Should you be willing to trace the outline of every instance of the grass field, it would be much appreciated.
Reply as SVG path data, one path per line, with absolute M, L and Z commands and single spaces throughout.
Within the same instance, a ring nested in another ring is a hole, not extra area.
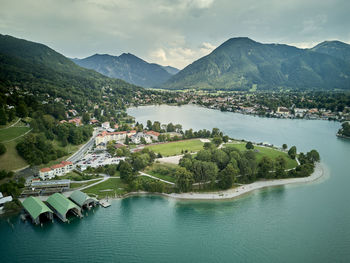
M 78 188 L 90 185 L 97 182 L 102 180 L 102 178 L 99 180 L 95 180 L 90 182 L 76 183 L 71 183 L 70 186 L 72 189 Z
M 27 131 L 31 129 L 27 127 L 11 127 L 7 129 L 4 129 L 0 130 L 0 142 L 3 142 L 11 140 L 22 135 L 27 132 Z
M 169 164 L 155 163 L 151 166 L 147 167 L 144 171 L 146 173 L 161 179 L 175 183 L 175 177 L 173 176 L 175 172 L 175 169 L 179 166 L 175 164 Z
M 6 153 L 0 156 L 0 169 L 4 169 L 9 171 L 12 170 L 16 170 L 20 168 L 24 167 L 28 165 L 26 161 L 18 154 L 16 149 L 16 145 L 21 138 L 15 139 L 23 134 L 29 130 L 29 128 L 25 127 L 17 127 L 16 126 L 9 128 L 0 130 L 0 142 L 3 142 L 6 148 Z M 12 139 L 16 140 L 10 141 Z M 10 142 L 5 142 L 8 141 Z
M 19 155 L 16 149 L 17 140 L 15 140 L 4 144 L 6 148 L 6 153 L 0 156 L 0 169 L 4 169 L 9 171 L 18 169 L 24 167 L 28 165 L 26 161 Z
M 267 147 L 258 146 L 254 146 L 254 150 L 256 150 L 259 152 L 256 152 L 257 161 L 260 161 L 263 156 L 267 156 L 271 158 L 271 159 L 275 159 L 277 157 L 281 155 L 282 156 L 287 160 L 287 169 L 295 168 L 297 166 L 297 162 L 289 157 L 287 153 L 286 152 L 282 152 L 276 149 Z M 243 152 L 247 150 L 245 147 L 246 143 L 233 143 L 231 144 L 226 144 L 227 146 L 234 147 L 238 149 Z
M 145 146 L 156 153 L 159 153 L 164 157 L 170 156 L 177 155 L 181 154 L 181 152 L 186 150 L 189 152 L 196 152 L 202 149 L 204 144 L 205 143 L 201 142 L 198 138 L 193 140 L 189 140 L 159 144 L 157 145 Z
M 83 192 L 87 193 L 89 195 L 97 197 L 101 199 L 101 198 L 105 198 L 106 196 L 113 197 L 116 195 L 126 194 L 124 193 L 128 192 L 125 190 L 127 186 L 118 178 L 111 178 L 101 183 L 83 190 Z M 100 191 L 102 190 L 111 190 L 109 191 Z

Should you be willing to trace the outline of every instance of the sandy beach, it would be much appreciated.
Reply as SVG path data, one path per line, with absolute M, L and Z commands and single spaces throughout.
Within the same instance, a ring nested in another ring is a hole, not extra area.
M 256 190 L 265 188 L 290 184 L 295 184 L 315 182 L 325 175 L 325 168 L 321 163 L 317 163 L 314 170 L 313 174 L 308 177 L 297 178 L 283 179 L 272 180 L 260 181 L 245 185 L 240 186 L 236 188 L 223 191 L 203 193 L 195 193 L 195 192 L 176 194 L 178 193 L 166 194 L 162 194 L 165 196 L 178 199 L 205 200 L 210 200 L 231 199 L 248 193 Z

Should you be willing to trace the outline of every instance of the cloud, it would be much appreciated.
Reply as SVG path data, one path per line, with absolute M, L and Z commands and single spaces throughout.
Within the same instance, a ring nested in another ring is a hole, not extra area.
M 193 49 L 186 47 L 176 47 L 160 48 L 151 52 L 149 55 L 149 59 L 159 64 L 166 65 L 171 65 L 181 69 L 196 60 L 206 55 L 207 55 L 215 49 L 215 46 L 208 42 L 204 42 L 198 47 Z
M 97 53 L 107 53 L 113 55 L 129 52 L 149 61 L 170 65 L 182 68 L 202 56 L 210 53 L 214 48 L 230 38 L 240 36 L 247 36 L 257 41 L 265 43 L 280 43 L 291 44 L 295 43 L 300 47 L 308 47 L 327 39 L 336 39 L 347 42 L 350 38 L 349 28 L 350 18 L 348 11 L 350 7 L 350 0 L 283 0 L 234 0 L 135 0 L 131 1 L 121 0 L 15 0 L 0 0 L 0 29 L 2 34 L 7 34 L 46 44 L 69 57 L 84 57 Z

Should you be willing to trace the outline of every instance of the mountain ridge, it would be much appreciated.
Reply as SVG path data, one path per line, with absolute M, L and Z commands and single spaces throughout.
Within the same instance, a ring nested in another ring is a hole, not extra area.
M 153 63 L 149 63 L 142 59 L 130 53 L 123 53 L 119 56 L 114 56 L 107 54 L 97 54 L 81 59 L 72 59 L 74 63 L 85 68 L 92 69 L 108 77 L 119 78 L 136 85 L 144 87 L 156 87 L 168 80 L 172 76 L 171 72 L 174 72 L 174 68 L 166 67 Z
M 209 54 L 193 62 L 168 80 L 162 87 L 166 89 L 200 89 L 249 90 L 253 89 L 264 90 L 307 90 L 346 89 L 350 89 L 350 63 L 329 55 L 307 49 L 303 49 L 283 44 L 263 44 L 246 37 L 229 38 Z

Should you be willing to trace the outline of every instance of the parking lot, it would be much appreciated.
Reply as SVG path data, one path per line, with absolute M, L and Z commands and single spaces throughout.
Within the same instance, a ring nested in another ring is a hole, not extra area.
M 96 168 L 96 167 L 108 165 L 113 164 L 119 164 L 120 160 L 125 160 L 125 157 L 112 157 L 108 152 L 105 152 L 101 153 L 89 153 L 85 155 L 82 159 L 77 161 L 75 164 L 76 166 L 80 166 L 81 170 L 85 170 L 87 167 L 91 167 Z

